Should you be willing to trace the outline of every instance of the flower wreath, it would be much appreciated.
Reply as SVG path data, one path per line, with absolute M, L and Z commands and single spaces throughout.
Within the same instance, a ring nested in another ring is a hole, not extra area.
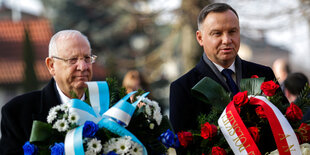
M 69 103 L 61 104 L 50 109 L 47 119 L 47 123 L 38 121 L 34 121 L 30 140 L 24 144 L 23 148 L 26 155 L 41 154 L 63 155 L 64 154 L 85 154 L 89 155 L 98 154 L 110 155 L 119 154 L 141 154 L 146 155 L 147 153 L 158 154 L 165 154 L 170 147 L 176 147 L 179 145 L 174 133 L 169 122 L 168 117 L 161 114 L 161 110 L 157 102 L 149 99 L 145 96 L 149 95 L 142 90 L 126 94 L 125 88 L 121 88 L 115 79 L 107 78 L 107 81 L 91 82 L 87 82 L 88 88 L 85 95 L 89 96 L 86 102 L 76 99 L 72 99 Z M 129 97 L 135 95 L 135 101 L 131 104 Z
M 241 91 L 234 96 L 231 101 L 230 94 L 225 91 L 221 86 L 210 78 L 206 77 L 196 84 L 192 89 L 192 94 L 207 104 L 211 104 L 211 111 L 208 115 L 202 114 L 197 118 L 201 127 L 199 130 L 182 131 L 177 134 L 182 148 L 189 154 L 209 154 L 222 155 L 234 153 L 235 154 L 253 154 L 257 155 L 264 154 L 305 154 L 310 153 L 310 125 L 301 121 L 303 115 L 310 105 L 310 101 L 309 97 L 310 89 L 308 84 L 304 89 L 295 103 L 285 104 L 283 101 L 283 94 L 278 84 L 273 81 L 264 82 L 264 78 L 260 78 L 253 76 L 252 78 L 242 79 L 240 85 Z

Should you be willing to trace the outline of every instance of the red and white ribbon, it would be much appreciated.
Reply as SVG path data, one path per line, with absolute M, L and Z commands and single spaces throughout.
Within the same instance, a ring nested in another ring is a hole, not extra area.
M 250 99 L 250 104 L 254 105 L 258 105 L 262 106 L 266 115 L 272 130 L 277 146 L 278 150 L 280 154 L 288 155 L 292 154 L 297 155 L 301 154 L 299 143 L 294 131 L 287 120 L 277 107 L 272 104 L 269 100 L 262 96 L 257 96 Z M 259 150 L 247 129 L 239 115 L 232 101 L 225 109 L 218 121 L 221 130 L 226 140 L 235 154 L 239 154 L 243 155 L 244 154 L 259 155 L 261 154 Z
M 230 102 L 226 108 L 225 109 L 218 121 L 218 123 L 223 134 L 226 140 L 230 146 L 234 154 L 245 155 L 261 155 L 261 154 L 259 150 L 247 129 L 239 115 L 235 107 L 233 102 Z

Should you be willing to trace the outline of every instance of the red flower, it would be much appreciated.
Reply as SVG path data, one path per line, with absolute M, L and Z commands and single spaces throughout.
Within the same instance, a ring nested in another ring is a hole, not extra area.
M 256 143 L 259 141 L 260 136 L 259 135 L 259 131 L 257 127 L 249 127 L 248 130 L 251 135 L 253 139 Z
M 213 124 L 209 124 L 207 121 L 206 123 L 201 125 L 201 137 L 203 137 L 205 139 L 211 138 L 210 139 L 216 135 L 217 133 L 217 127 Z
M 233 97 L 233 101 L 235 105 L 236 106 L 240 107 L 246 104 L 249 100 L 248 101 L 247 91 L 243 91 L 245 92 L 239 92 Z
M 256 75 L 252 75 L 251 78 L 260 78 Z
M 303 116 L 302 110 L 296 105 L 292 102 L 288 108 L 287 108 L 286 112 L 286 116 L 289 120 L 294 121 L 301 120 Z
M 238 112 L 239 115 L 241 111 L 241 109 L 238 105 L 237 107 L 235 107 L 237 112 Z
M 273 96 L 278 88 L 279 88 L 279 85 L 275 83 L 272 81 L 266 81 L 268 82 L 263 82 L 261 86 L 261 89 L 266 96 Z
M 224 149 L 220 147 L 216 146 L 217 147 L 212 147 L 212 151 L 211 155 L 226 155 L 227 154 L 225 150 L 226 149 Z
M 310 142 L 310 125 L 306 124 L 307 123 L 302 123 L 298 129 L 298 132 L 302 140 L 302 143 L 306 143 Z
M 182 132 L 177 133 L 180 144 L 184 147 L 187 147 L 188 143 L 192 141 L 193 140 L 193 136 L 191 132 L 186 132 L 182 131 Z
M 295 132 L 295 134 L 298 140 L 299 144 L 302 144 L 303 143 L 301 134 L 297 132 Z
M 267 117 L 262 107 L 263 106 L 259 106 L 255 108 L 255 111 L 257 115 L 261 118 L 267 118 Z

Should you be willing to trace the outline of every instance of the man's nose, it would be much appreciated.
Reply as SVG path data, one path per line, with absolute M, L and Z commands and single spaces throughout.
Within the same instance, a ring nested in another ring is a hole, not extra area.
M 83 71 L 87 69 L 88 68 L 88 64 L 86 63 L 84 59 L 79 59 L 77 63 L 77 69 Z
M 232 41 L 232 37 L 228 34 L 224 34 L 222 38 L 223 45 L 224 44 L 230 44 Z

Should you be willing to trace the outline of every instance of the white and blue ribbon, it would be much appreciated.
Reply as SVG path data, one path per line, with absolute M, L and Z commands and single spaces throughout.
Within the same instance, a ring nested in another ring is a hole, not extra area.
M 147 155 L 147 151 L 145 147 L 132 133 L 122 126 L 114 121 L 111 120 L 107 118 L 105 118 L 101 120 L 98 125 L 99 125 L 99 128 L 102 128 L 103 127 L 107 129 L 113 133 L 118 135 L 122 137 L 125 136 L 129 136 L 133 139 L 131 140 L 141 145 L 143 149 L 143 155 Z
M 66 136 L 65 141 L 65 154 L 76 155 L 84 155 L 83 142 L 83 129 L 85 121 L 92 121 L 98 124 L 101 129 L 103 127 L 120 136 L 130 136 L 134 142 L 136 142 L 143 147 L 143 154 L 147 155 L 147 151 L 143 144 L 130 132 L 125 128 L 113 120 L 109 117 L 105 116 L 105 114 L 109 109 L 109 104 L 110 100 L 109 91 L 107 82 L 87 82 L 88 87 L 89 91 L 90 102 L 91 106 L 84 102 L 78 99 L 71 99 L 71 105 L 69 111 L 79 114 L 79 118 L 77 123 L 79 127 L 69 131 Z M 124 113 L 128 113 L 128 107 L 120 107 L 117 105 L 114 106 L 110 110 L 114 109 L 118 109 Z M 128 94 L 118 102 L 122 102 L 126 103 L 128 98 L 136 92 L 131 92 L 133 93 Z M 134 112 L 135 108 L 130 107 L 128 118 L 124 118 L 130 121 L 132 113 Z M 138 100 L 131 105 L 134 107 L 141 101 L 140 100 Z M 146 93 L 141 96 L 145 96 L 149 93 Z
M 108 85 L 107 82 L 103 81 L 101 82 L 87 82 L 87 83 L 89 90 L 89 95 L 91 106 L 93 107 L 94 111 L 100 115 L 101 115 L 109 109 L 110 98 Z
M 72 130 L 71 130 L 66 134 L 65 141 L 65 154 L 68 155 L 84 155 L 83 142 L 82 136 L 83 132 L 83 126 L 80 126 L 76 128 Z

